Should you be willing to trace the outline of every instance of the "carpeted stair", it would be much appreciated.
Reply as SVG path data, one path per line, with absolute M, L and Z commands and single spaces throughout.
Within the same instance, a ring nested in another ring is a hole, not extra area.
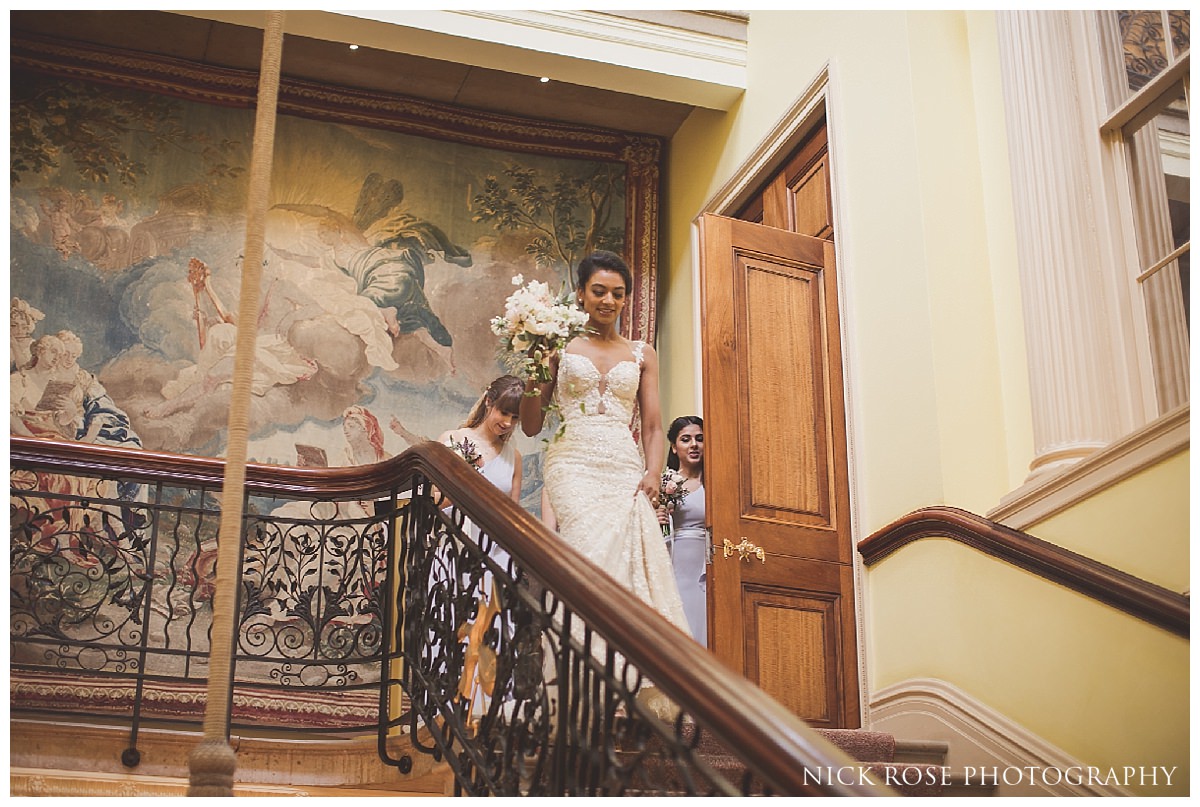
M 898 743 L 895 736 L 887 733 L 855 729 L 813 729 L 822 737 L 854 759 L 864 763 L 876 781 L 889 785 L 903 796 L 926 797 L 943 795 L 944 786 L 943 767 L 935 762 L 920 762 L 897 760 Z

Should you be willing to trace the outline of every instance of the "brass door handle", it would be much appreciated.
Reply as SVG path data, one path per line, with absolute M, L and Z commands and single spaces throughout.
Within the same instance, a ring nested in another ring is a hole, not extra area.
M 762 547 L 756 546 L 743 536 L 740 543 L 736 545 L 732 544 L 728 539 L 723 539 L 723 557 L 727 558 L 736 552 L 740 560 L 749 562 L 752 557 L 757 557 L 761 562 L 765 564 L 765 552 Z

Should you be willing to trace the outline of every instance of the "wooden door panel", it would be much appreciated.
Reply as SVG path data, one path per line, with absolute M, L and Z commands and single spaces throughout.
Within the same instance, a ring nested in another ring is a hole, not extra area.
M 766 226 L 708 215 L 701 218 L 701 287 L 707 507 L 715 553 L 709 579 L 710 646 L 720 658 L 749 677 L 794 712 L 820 726 L 859 726 L 858 692 L 848 480 L 834 255 L 831 242 Z
M 791 590 L 752 589 L 744 589 L 748 645 L 747 668 L 763 690 L 777 699 L 803 720 L 826 726 L 840 723 L 837 707 L 837 678 L 835 670 L 835 655 L 829 651 L 837 630 L 835 604 L 827 600 L 803 597 Z
M 840 359 L 840 351 L 830 351 L 830 333 L 837 341 L 836 300 L 831 303 L 825 266 L 828 242 L 734 221 L 729 228 L 744 240 L 753 231 L 753 248 L 729 245 L 733 307 L 722 311 L 737 323 L 737 337 L 724 343 L 734 354 L 718 376 L 734 387 L 736 433 L 730 443 L 737 456 L 738 515 L 743 529 L 729 536 L 735 543 L 754 530 L 753 542 L 772 553 L 849 562 L 852 547 L 840 537 L 848 527 L 848 511 L 839 504 L 839 469 L 844 476 L 844 433 L 840 417 L 829 418 L 830 405 L 841 406 L 841 366 L 831 366 L 830 356 Z M 706 309 L 710 321 L 718 313 Z
M 792 215 L 793 231 L 820 238 L 829 238 L 832 234 L 831 210 L 829 200 L 828 153 L 823 153 L 816 163 L 808 167 L 799 178 L 788 184 L 788 193 Z
M 747 414 L 748 432 L 739 444 L 741 451 L 743 515 L 772 518 L 798 524 L 828 526 L 830 522 L 823 359 L 820 336 L 821 301 L 819 272 L 802 266 L 789 266 L 757 256 L 738 255 L 734 282 L 743 282 L 744 315 L 747 325 L 747 338 L 738 346 L 739 384 L 739 405 Z
M 754 222 L 801 234 L 830 240 L 834 238 L 829 188 L 829 161 L 827 131 L 822 123 L 784 162 L 779 171 L 768 179 L 744 204 L 732 218 Z
M 844 685 L 845 676 L 856 672 L 855 644 L 845 640 L 847 635 L 853 636 L 854 616 L 851 569 L 842 564 L 807 562 L 797 579 L 795 564 L 769 556 L 766 562 L 718 557 L 713 564 L 736 564 L 744 633 L 741 659 L 747 676 L 797 715 L 819 727 L 849 726 L 857 721 L 857 690 Z

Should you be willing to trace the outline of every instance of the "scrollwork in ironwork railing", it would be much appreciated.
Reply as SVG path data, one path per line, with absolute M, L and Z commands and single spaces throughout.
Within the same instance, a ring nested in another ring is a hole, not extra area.
M 218 479 L 182 483 L 169 473 L 142 473 L 138 478 L 17 457 L 10 478 L 10 653 L 15 708 L 81 714 L 130 714 L 134 727 L 143 719 L 198 722 L 203 716 L 220 511 Z M 382 618 L 390 527 L 390 497 L 376 489 L 368 499 L 300 493 L 247 495 L 233 677 L 234 725 L 274 726 L 295 729 L 376 731 L 384 648 Z M 68 698 L 41 697 L 57 680 L 72 693 Z
M 319 475 L 265 466 L 247 467 L 230 725 L 377 733 L 381 759 L 411 771 L 413 752 L 446 760 L 459 793 L 509 795 L 757 794 L 872 795 L 873 786 L 812 783 L 799 774 L 806 767 L 850 764 L 793 718 L 564 544 L 441 445 L 427 442 L 374 469 L 332 469 Z M 132 741 L 121 760 L 136 766 L 138 725 L 145 719 L 199 722 L 203 718 L 222 479 L 220 461 L 13 437 L 10 443 L 11 600 L 10 669 L 13 708 L 130 719 Z
M 1190 19 L 1188 11 L 1122 11 L 1117 12 L 1122 41 L 1127 76 L 1130 88 L 1136 91 L 1169 66 L 1173 59 L 1166 43 L 1167 37 L 1163 27 L 1164 17 L 1168 20 L 1170 38 L 1175 58 L 1190 48 Z
M 427 480 L 417 479 L 400 524 L 404 553 L 398 584 L 398 613 L 404 614 L 399 637 L 404 664 L 400 683 L 412 703 L 406 727 L 416 749 L 445 759 L 454 772 L 457 791 L 470 795 L 573 795 L 736 794 L 764 792 L 762 785 L 730 753 L 701 754 L 700 744 L 715 742 L 559 598 L 518 567 L 508 553 L 454 507 L 441 510 Z M 730 765 L 733 770 L 718 771 L 714 758 Z
M 246 525 L 242 571 L 242 624 L 239 651 L 249 656 L 276 655 L 287 658 L 333 661 L 358 658 L 377 658 L 381 650 L 381 589 L 386 573 L 387 525 L 359 502 L 290 502 L 271 512 L 268 518 L 251 518 Z
M 65 490 L 51 496 L 36 490 L 37 476 L 21 473 L 14 479 L 10 507 L 10 622 L 13 639 L 40 637 L 50 640 L 48 647 L 73 640 L 80 642 L 117 641 L 123 646 L 136 646 L 145 634 L 144 611 L 152 573 L 145 527 L 148 518 L 135 502 L 100 498 L 102 484 L 93 485 L 87 496 Z M 104 653 L 93 653 L 82 669 L 96 669 L 96 660 Z M 61 666 L 68 666 L 75 654 L 67 653 Z

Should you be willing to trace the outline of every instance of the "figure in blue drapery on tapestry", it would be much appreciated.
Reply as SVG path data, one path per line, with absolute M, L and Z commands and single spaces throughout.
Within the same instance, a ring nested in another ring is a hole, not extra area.
M 359 293 L 379 306 L 392 336 L 410 333 L 429 336 L 436 345 L 448 350 L 447 360 L 453 370 L 452 336 L 432 308 L 425 292 L 425 267 L 439 255 L 449 263 L 464 267 L 472 265 L 472 257 L 466 249 L 452 242 L 442 229 L 430 222 L 403 210 L 404 190 L 398 179 L 385 180 L 374 171 L 364 180 L 353 216 L 349 220 L 331 210 L 320 219 L 320 239 L 329 250 L 324 257 L 327 264 L 355 279 Z

